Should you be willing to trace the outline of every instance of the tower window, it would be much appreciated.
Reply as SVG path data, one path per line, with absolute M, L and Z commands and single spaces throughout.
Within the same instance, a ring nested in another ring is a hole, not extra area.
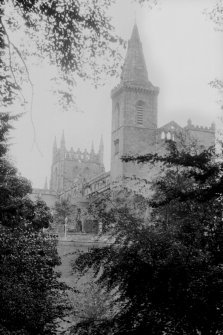
M 144 103 L 143 101 L 138 101 L 136 105 L 136 121 L 137 125 L 143 125 L 144 109 L 145 104 Z
M 118 139 L 114 141 L 115 154 L 116 156 L 119 152 L 119 139 Z
M 115 109 L 115 129 L 118 129 L 120 126 L 120 110 L 119 103 L 117 103 Z

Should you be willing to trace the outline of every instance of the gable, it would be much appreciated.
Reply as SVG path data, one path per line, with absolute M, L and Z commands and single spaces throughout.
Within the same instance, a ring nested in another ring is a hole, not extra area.
M 170 122 L 166 124 L 161 127 L 158 128 L 158 131 L 163 132 L 161 131 L 165 131 L 169 132 L 168 131 L 172 132 L 177 131 L 182 131 L 183 128 L 178 124 L 174 121 L 170 121 Z

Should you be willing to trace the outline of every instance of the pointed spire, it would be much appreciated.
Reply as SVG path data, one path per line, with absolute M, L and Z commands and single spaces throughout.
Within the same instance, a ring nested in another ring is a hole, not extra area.
M 101 134 L 101 137 L 99 147 L 99 154 L 98 152 L 99 156 L 99 161 L 102 166 L 103 164 L 104 149 L 103 138 L 103 137 Z
M 46 189 L 47 191 L 48 187 L 47 176 L 45 180 L 44 189 Z
M 92 140 L 91 147 L 91 153 L 94 153 L 94 142 Z
M 56 137 L 55 135 L 53 146 L 53 152 L 56 152 L 57 150 L 57 144 Z
M 53 147 L 56 148 L 57 148 L 57 144 L 56 137 L 55 135 Z
M 145 61 L 143 53 L 142 45 L 140 39 L 138 29 L 136 24 L 135 22 L 133 29 L 131 37 L 128 43 L 128 47 L 126 56 L 121 76 L 121 82 L 124 83 L 129 83 L 141 85 L 148 85 L 149 83 L 147 70 Z
M 64 149 L 65 149 L 65 140 L 64 129 L 62 134 L 61 141 L 61 146 L 60 147 Z
M 102 149 L 104 149 L 103 139 L 103 135 L 101 134 L 100 142 L 99 147 L 99 151 Z

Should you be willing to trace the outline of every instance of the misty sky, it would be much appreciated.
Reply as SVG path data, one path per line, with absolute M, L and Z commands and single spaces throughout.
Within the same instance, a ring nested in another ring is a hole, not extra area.
M 138 26 L 142 43 L 150 81 L 156 86 L 160 87 L 158 121 L 160 126 L 172 120 L 184 127 L 189 117 L 196 124 L 208 126 L 220 116 L 219 94 L 207 84 L 216 77 L 223 79 L 223 67 L 222 63 L 223 51 L 223 34 L 214 30 L 213 24 L 202 12 L 213 5 L 214 0 L 160 0 L 159 5 L 151 9 L 147 6 L 140 8 L 128 0 L 121 0 L 113 8 L 111 12 L 114 24 L 119 34 L 126 39 L 130 37 L 135 18 Z M 11 154 L 15 163 L 22 175 L 30 179 L 35 187 L 43 187 L 46 175 L 49 181 L 52 155 L 52 147 L 55 135 L 59 144 L 63 128 L 65 133 L 66 145 L 70 147 L 90 150 L 92 139 L 97 151 L 101 134 L 103 135 L 105 147 L 105 162 L 106 170 L 110 169 L 111 102 L 110 91 L 120 80 L 108 78 L 107 85 L 96 90 L 87 83 L 79 83 L 75 89 L 75 93 L 79 110 L 84 112 L 70 111 L 61 111 L 55 104 L 49 89 L 50 85 L 47 74 L 48 68 L 33 68 L 31 72 L 35 88 L 35 94 L 33 114 L 39 149 L 33 144 L 33 132 L 29 114 L 23 116 L 15 125 L 16 129 L 12 134 L 12 141 Z

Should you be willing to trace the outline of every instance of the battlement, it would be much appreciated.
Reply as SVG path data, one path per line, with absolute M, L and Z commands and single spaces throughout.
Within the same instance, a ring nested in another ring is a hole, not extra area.
M 61 159 L 61 155 L 64 159 L 68 160 L 77 161 L 80 163 L 83 162 L 98 162 L 99 160 L 99 154 L 94 152 L 94 151 L 89 152 L 85 149 L 84 151 L 81 151 L 79 147 L 77 150 L 72 149 L 74 148 L 73 147 L 69 150 L 63 150 L 62 152 L 60 148 L 56 151 L 54 156 L 56 161 Z
M 187 126 L 185 126 L 185 130 L 186 129 L 194 131 L 207 132 L 215 133 L 215 125 L 213 122 L 210 127 L 205 126 L 201 126 L 192 124 L 192 121 L 189 119 L 187 123 Z
M 84 195 L 87 196 L 91 195 L 95 192 L 101 193 L 110 188 L 110 172 L 106 172 L 101 174 L 96 177 L 89 180 L 84 184 Z
M 71 150 L 65 152 L 65 158 L 67 159 L 74 160 L 85 161 L 83 162 L 89 161 L 93 161 L 99 159 L 98 154 L 97 154 L 93 152 L 89 152 L 85 149 L 86 150 L 82 151 L 78 148 L 75 152 L 73 148 L 69 149 Z

